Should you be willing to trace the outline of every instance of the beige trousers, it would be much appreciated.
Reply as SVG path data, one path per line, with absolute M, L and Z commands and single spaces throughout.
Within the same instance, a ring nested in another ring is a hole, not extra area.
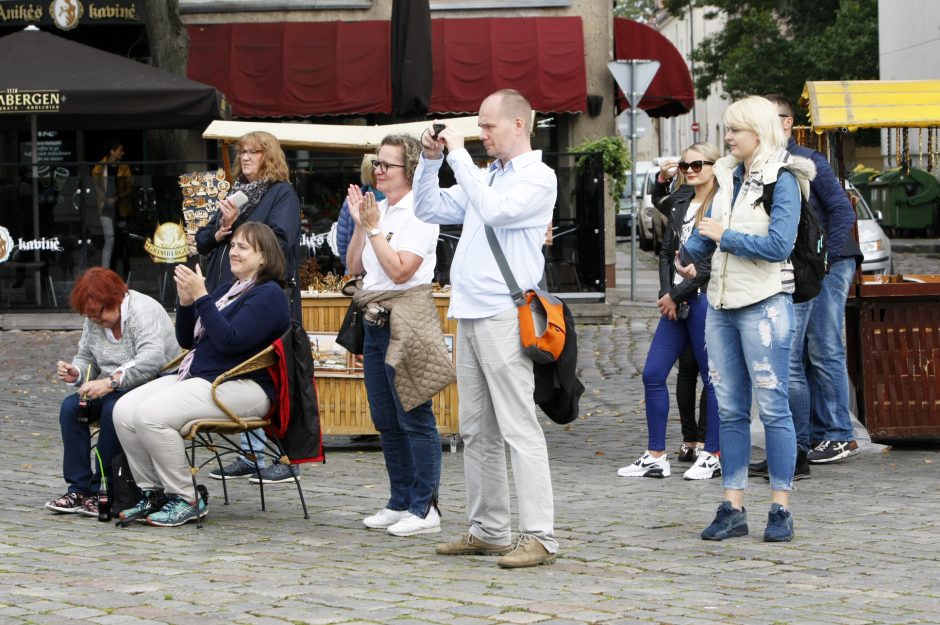
M 184 425 L 196 419 L 209 418 L 228 418 L 212 399 L 210 382 L 196 377 L 180 381 L 172 374 L 157 379 L 128 392 L 115 404 L 113 414 L 114 426 L 138 486 L 143 490 L 164 489 L 167 495 L 177 495 L 192 503 L 196 500 L 184 441 L 179 431 Z M 268 412 L 270 401 L 260 386 L 252 380 L 233 380 L 220 384 L 216 394 L 241 417 L 261 417 Z

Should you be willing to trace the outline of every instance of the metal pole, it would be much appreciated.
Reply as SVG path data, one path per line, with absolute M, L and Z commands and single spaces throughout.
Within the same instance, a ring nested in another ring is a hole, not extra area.
M 629 193 L 631 198 L 632 208 L 631 241 L 630 300 L 635 302 L 635 290 L 637 271 L 637 256 L 636 249 L 638 242 L 637 224 L 639 217 L 638 204 L 636 194 L 636 164 L 637 144 L 636 121 L 637 112 L 636 83 L 636 60 L 630 60 L 631 84 L 630 102 L 631 134 L 631 175 Z
M 31 147 L 31 162 L 33 213 L 33 240 L 40 239 L 39 230 L 40 223 L 39 208 L 38 159 L 38 135 L 37 114 L 30 114 L 31 138 L 32 142 Z M 41 271 L 37 271 L 33 273 L 33 278 L 36 301 L 37 305 L 41 305 L 41 292 L 42 278 Z M 33 256 L 33 261 L 40 262 L 40 252 L 34 249 Z

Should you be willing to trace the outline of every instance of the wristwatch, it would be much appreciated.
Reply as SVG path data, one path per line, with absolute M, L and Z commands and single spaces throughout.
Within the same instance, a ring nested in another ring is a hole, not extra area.
M 379 228 L 374 228 L 367 231 L 367 237 L 371 239 L 373 237 L 377 235 L 383 234 L 383 231 Z
M 120 383 L 119 381 L 115 379 L 113 375 L 109 376 L 110 383 L 110 387 L 115 390 L 119 387 Z

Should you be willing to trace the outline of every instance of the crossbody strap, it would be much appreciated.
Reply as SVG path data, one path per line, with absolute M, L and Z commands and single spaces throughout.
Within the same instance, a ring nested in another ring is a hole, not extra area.
M 523 290 L 519 288 L 506 259 L 493 229 L 490 225 L 484 225 L 487 240 L 509 290 L 514 303 L 518 307 L 525 304 L 525 298 Z
M 510 295 L 516 307 L 524 306 L 526 302 L 524 292 L 518 285 L 510 268 L 497 238 L 494 230 L 491 226 L 484 224 L 485 233 L 490 247 L 502 275 L 510 292 Z M 543 272 L 543 276 L 538 285 L 545 290 L 545 277 Z M 495 171 L 489 178 L 488 186 L 491 186 L 495 177 Z

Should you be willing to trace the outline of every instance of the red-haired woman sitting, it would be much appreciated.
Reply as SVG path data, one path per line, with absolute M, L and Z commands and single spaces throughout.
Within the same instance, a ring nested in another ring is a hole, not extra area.
M 59 379 L 77 388 L 78 392 L 67 397 L 60 407 L 60 427 L 64 446 L 63 475 L 69 486 L 67 494 L 45 504 L 45 508 L 62 513 L 80 513 L 98 516 L 97 494 L 100 488 L 101 469 L 110 482 L 111 459 L 122 450 L 112 423 L 112 408 L 123 393 L 155 378 L 163 365 L 177 356 L 180 350 L 172 322 L 163 306 L 151 297 L 129 289 L 119 275 L 108 269 L 96 267 L 87 270 L 76 283 L 70 298 L 71 307 L 85 318 L 77 354 L 70 363 L 59 361 L 55 370 Z M 93 473 L 90 461 L 90 430 L 86 422 L 80 420 L 79 402 L 82 397 L 88 398 L 88 422 L 98 421 L 100 428 L 97 450 L 100 458 Z

